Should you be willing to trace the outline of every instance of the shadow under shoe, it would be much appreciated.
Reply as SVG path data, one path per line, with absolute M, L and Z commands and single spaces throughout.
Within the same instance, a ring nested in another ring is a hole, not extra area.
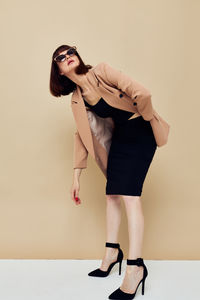
M 118 243 L 112 243 L 106 242 L 105 245 L 106 247 L 117 248 L 118 248 L 119 251 L 118 256 L 116 261 L 111 263 L 108 268 L 107 271 L 104 271 L 99 268 L 94 270 L 87 274 L 90 276 L 99 277 L 104 277 L 108 276 L 113 267 L 116 263 L 119 263 L 119 275 L 121 275 L 121 266 L 123 259 L 123 252 L 120 247 L 120 244 Z

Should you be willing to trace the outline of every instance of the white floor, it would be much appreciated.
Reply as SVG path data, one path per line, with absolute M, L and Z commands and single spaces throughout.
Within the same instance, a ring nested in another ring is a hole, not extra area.
M 100 260 L 21 260 L 0 260 L 0 300 L 34 300 L 38 299 L 45 300 L 74 300 L 78 299 L 97 300 L 102 300 L 107 299 L 110 294 L 121 285 L 123 279 L 126 266 L 126 259 L 122 264 L 122 275 L 118 274 L 119 263 L 115 265 L 108 277 L 102 278 L 89 277 L 87 274 L 100 266 Z M 136 293 L 136 299 L 149 300 L 200 300 L 200 261 L 182 261 L 144 260 L 148 270 L 148 275 L 145 282 L 145 292 L 143 296 L 141 293 L 141 284 Z

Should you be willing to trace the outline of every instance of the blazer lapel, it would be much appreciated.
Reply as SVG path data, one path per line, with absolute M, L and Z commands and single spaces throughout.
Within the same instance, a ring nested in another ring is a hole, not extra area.
M 76 124 L 76 126 L 81 138 L 84 142 L 87 148 L 91 155 L 95 158 L 95 153 L 93 141 L 92 134 L 87 114 L 87 110 L 86 110 L 80 87 L 77 84 L 76 88 L 72 94 L 71 101 L 71 106 L 74 117 Z M 94 67 L 93 68 L 89 70 L 86 74 L 88 80 L 97 91 L 101 98 L 102 92 L 103 92 L 100 86 L 99 87 L 99 82 L 96 76 L 93 71 Z M 106 96 L 106 99 L 109 104 L 112 105 L 113 101 L 109 101 L 109 97 Z M 104 96 L 106 94 L 104 93 L 103 93 Z

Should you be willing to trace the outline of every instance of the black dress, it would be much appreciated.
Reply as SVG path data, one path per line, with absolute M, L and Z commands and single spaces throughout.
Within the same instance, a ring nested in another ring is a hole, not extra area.
M 110 149 L 108 156 L 107 173 L 106 194 L 141 196 L 144 181 L 148 170 L 155 153 L 157 146 L 150 122 L 143 119 L 142 116 L 128 120 L 134 113 L 116 108 L 111 106 L 101 97 L 100 100 L 94 105 L 90 105 L 84 98 L 85 105 L 89 107 L 99 116 L 103 118 L 110 117 L 113 119 L 115 126 L 112 137 Z

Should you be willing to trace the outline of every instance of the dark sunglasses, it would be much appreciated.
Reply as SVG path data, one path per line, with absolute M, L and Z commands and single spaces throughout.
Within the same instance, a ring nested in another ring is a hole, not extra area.
M 59 55 L 54 58 L 54 61 L 58 62 L 65 61 L 66 59 L 66 55 L 73 56 L 76 52 L 76 48 L 77 50 L 76 46 L 69 48 L 65 54 L 63 54 Z

